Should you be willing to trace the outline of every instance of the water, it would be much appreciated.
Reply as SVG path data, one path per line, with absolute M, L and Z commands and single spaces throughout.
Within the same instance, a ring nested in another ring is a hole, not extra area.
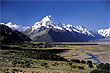
M 97 62 L 93 64 L 98 64 L 102 62 L 98 59 L 96 58 L 100 57 L 98 55 L 94 55 L 90 53 L 87 53 L 88 56 L 90 56 L 92 57 L 87 59 L 93 59 L 93 60 Z

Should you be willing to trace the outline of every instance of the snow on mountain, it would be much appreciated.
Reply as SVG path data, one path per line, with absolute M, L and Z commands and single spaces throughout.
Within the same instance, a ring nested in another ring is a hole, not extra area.
M 91 31 L 81 26 L 73 26 L 77 28 L 76 29 L 80 31 L 82 34 L 94 36 L 91 32 Z
M 52 19 L 51 15 L 47 15 L 49 16 L 45 16 L 40 22 L 36 22 L 32 27 L 30 27 L 19 25 L 14 24 L 11 22 L 10 22 L 6 24 L 4 23 L 0 23 L 1 24 L 3 24 L 15 30 L 17 30 L 21 32 L 23 32 L 27 29 L 30 29 L 30 32 L 28 33 L 32 33 L 41 31 L 45 29 L 46 28 L 54 28 L 60 30 L 65 30 L 71 32 L 75 32 L 83 34 L 89 36 L 95 37 L 96 35 L 91 31 L 86 28 L 85 28 L 81 26 L 74 26 L 69 24 L 65 25 L 67 24 L 56 23 L 52 21 Z M 101 29 L 97 31 L 98 34 L 105 37 L 110 37 L 110 28 L 108 29 Z
M 54 23 L 51 19 L 51 15 L 44 17 L 40 22 L 36 22 L 34 25 L 35 26 L 32 26 L 33 31 L 35 29 L 39 29 L 40 27 L 51 28 L 55 28 L 61 30 L 63 30 L 62 27 L 61 27 Z
M 66 24 L 63 24 L 63 28 L 71 32 L 73 31 L 84 34 L 89 36 L 90 35 L 94 37 L 94 35 L 87 29 L 81 26 L 73 26 L 69 24 L 65 25 Z
M 81 26 L 73 26 L 69 24 L 65 25 L 66 24 L 62 24 L 62 26 L 60 26 L 52 21 L 51 18 L 52 18 L 50 14 L 49 16 L 44 17 L 40 22 L 36 22 L 32 27 L 32 32 L 37 29 L 38 30 L 40 30 L 41 27 L 50 28 L 55 28 L 61 30 L 66 30 L 72 32 L 74 32 L 72 31 L 80 33 L 90 36 L 95 36 L 91 33 L 90 32 L 88 29 L 84 28 Z
M 106 29 L 102 29 L 98 30 L 98 33 L 103 36 L 106 37 L 110 37 L 110 28 Z
M 27 28 L 31 29 L 31 32 L 29 33 L 32 33 L 36 31 L 37 29 L 37 31 L 41 30 L 45 28 L 54 28 L 60 30 L 66 30 L 72 32 L 74 32 L 72 31 L 80 33 L 90 36 L 88 35 L 94 36 L 88 29 L 84 28 L 81 26 L 75 26 L 68 24 L 67 25 L 63 24 L 60 26 L 56 23 L 53 22 L 52 19 L 51 15 L 47 15 L 49 16 L 45 16 L 40 22 L 36 22 L 32 27 L 28 27 L 20 25 L 13 24 L 12 22 L 6 23 L 8 24 L 2 23 L 0 24 L 3 24 L 13 29 L 13 30 L 17 30 L 21 32 L 24 32 Z M 61 23 L 60 22 L 60 24 L 61 24 Z M 44 28 L 41 28 L 42 27 Z
M 9 27 L 14 30 L 19 30 L 17 31 L 23 32 L 28 28 L 30 28 L 25 26 L 13 24 L 14 23 L 10 22 L 6 24 L 4 23 L 0 23 L 1 24 L 3 24 Z

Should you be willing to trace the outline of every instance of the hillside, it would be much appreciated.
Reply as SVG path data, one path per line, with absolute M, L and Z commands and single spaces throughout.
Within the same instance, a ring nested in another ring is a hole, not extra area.
M 21 42 L 26 41 L 31 41 L 31 39 L 29 37 L 22 33 L 18 31 L 16 31 L 12 29 L 5 25 L 0 24 L 0 33 L 1 31 L 0 38 L 1 43 L 2 42 L 6 42 L 4 43 L 8 42 L 17 41 L 23 41 Z

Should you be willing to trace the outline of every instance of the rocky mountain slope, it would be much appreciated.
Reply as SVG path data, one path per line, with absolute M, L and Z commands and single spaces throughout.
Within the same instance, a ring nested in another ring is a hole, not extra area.
M 36 22 L 33 26 L 29 28 L 25 31 L 24 30 L 24 34 L 28 35 L 33 41 L 37 41 L 48 42 L 81 42 L 88 41 L 94 39 L 94 35 L 93 34 L 88 31 L 90 30 L 85 29 L 80 26 L 75 27 L 71 25 L 64 25 L 64 24 L 61 26 L 58 25 L 60 24 L 57 24 L 51 20 L 51 16 L 47 16 L 43 18 L 40 22 Z
M 30 27 L 26 26 L 25 26 L 14 24 L 11 22 L 7 23 L 6 24 L 4 23 L 0 23 L 1 24 L 5 25 L 9 27 L 14 30 L 21 31 L 19 32 L 23 32 L 28 28 Z
M 0 24 L 0 33 L 1 31 L 0 37 L 0 41 L 5 42 L 18 41 L 31 41 L 31 39 L 29 37 L 22 33 L 18 31 L 13 30 L 7 26 L 2 24 Z

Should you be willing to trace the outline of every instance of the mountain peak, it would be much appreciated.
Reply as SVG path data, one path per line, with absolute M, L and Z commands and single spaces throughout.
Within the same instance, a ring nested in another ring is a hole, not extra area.
M 98 30 L 98 33 L 103 36 L 106 37 L 110 37 L 110 28 L 106 29 L 102 29 Z
M 39 22 L 37 22 L 33 25 L 35 26 L 32 26 L 33 30 L 36 29 L 40 29 L 41 27 L 50 28 L 55 28 L 60 30 L 64 29 L 57 24 L 55 23 L 50 19 L 52 18 L 51 15 L 49 15 L 45 17 Z
M 13 23 L 11 22 L 6 23 L 9 25 L 10 25 Z
M 51 19 L 51 15 L 49 15 L 45 17 L 42 19 L 42 23 L 43 22 L 51 21 L 50 17 Z

